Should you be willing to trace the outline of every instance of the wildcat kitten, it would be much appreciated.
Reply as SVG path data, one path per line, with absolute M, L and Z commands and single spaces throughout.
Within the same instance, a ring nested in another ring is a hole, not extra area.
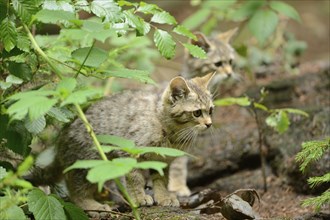
M 202 76 L 210 72 L 216 72 L 216 74 L 212 80 L 212 84 L 209 86 L 213 89 L 217 89 L 220 84 L 231 79 L 237 80 L 239 76 L 233 72 L 233 62 L 235 58 L 235 51 L 229 43 L 239 28 L 235 28 L 213 37 L 206 37 L 201 33 L 195 33 L 198 40 L 189 42 L 202 48 L 206 51 L 207 59 L 199 59 L 192 56 L 187 52 L 185 56 L 184 66 L 182 74 L 185 78 L 190 78 L 198 76 Z M 188 171 L 187 167 L 188 159 L 187 157 L 179 157 L 172 162 L 170 168 L 170 179 L 168 187 L 169 191 L 174 192 L 179 196 L 189 196 L 191 193 L 186 183 Z
M 159 146 L 183 149 L 199 132 L 208 129 L 212 124 L 211 116 L 213 108 L 212 98 L 208 86 L 214 74 L 207 75 L 186 80 L 182 77 L 174 77 L 164 91 L 160 93 L 151 92 L 147 90 L 133 91 L 128 91 L 107 97 L 91 106 L 85 113 L 96 134 L 110 134 L 124 137 L 134 141 L 137 146 Z M 77 119 L 62 131 L 57 142 L 55 158 L 52 163 L 39 172 L 35 172 L 32 178 L 34 184 L 53 184 L 63 178 L 63 171 L 67 167 L 71 165 L 77 160 L 96 159 L 100 158 L 81 119 Z M 180 206 L 175 194 L 169 193 L 167 189 L 168 175 L 168 169 L 165 169 L 165 177 L 155 172 L 149 172 L 153 183 L 154 199 L 143 190 L 147 181 L 140 170 L 135 170 L 126 176 L 126 187 L 133 201 L 140 206 L 156 204 L 163 206 Z M 72 201 L 85 210 L 101 210 L 109 211 L 110 207 L 97 202 L 94 197 L 97 192 L 97 186 L 88 182 L 86 178 L 87 170 L 72 170 L 65 174 L 64 178 Z M 142 156 L 139 160 L 156 160 L 163 161 L 169 164 L 174 158 L 165 158 L 151 154 Z M 110 153 L 106 156 L 111 159 L 117 156 Z

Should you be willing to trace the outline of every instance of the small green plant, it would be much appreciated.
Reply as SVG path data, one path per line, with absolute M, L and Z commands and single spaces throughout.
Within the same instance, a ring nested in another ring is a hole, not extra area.
M 296 114 L 301 115 L 305 117 L 309 117 L 307 113 L 301 110 L 297 109 L 289 108 L 271 109 L 267 107 L 262 103 L 267 94 L 267 92 L 263 89 L 261 89 L 261 95 L 260 99 L 256 101 L 253 99 L 246 96 L 242 97 L 229 97 L 216 100 L 213 102 L 217 106 L 225 106 L 238 105 L 244 107 L 246 107 L 252 111 L 255 121 L 257 125 L 258 131 L 259 152 L 260 156 L 264 187 L 264 191 L 267 191 L 266 174 L 266 154 L 267 150 L 264 147 L 264 141 L 262 125 L 264 123 L 275 130 L 280 134 L 284 133 L 289 128 L 290 122 L 288 114 Z M 260 110 L 268 115 L 263 123 L 262 121 L 261 123 L 259 114 L 257 110 Z
M 310 164 L 319 160 L 326 152 L 330 151 L 330 138 L 323 139 L 325 140 L 310 141 L 302 143 L 302 150 L 296 156 L 296 161 L 300 163 L 300 168 L 301 172 L 305 172 Z M 330 189 L 328 189 L 319 196 L 312 198 L 307 199 L 303 201 L 302 206 L 313 206 L 318 211 L 325 205 L 330 204 Z M 320 184 L 325 183 L 330 183 L 330 173 L 328 172 L 322 176 L 312 177 L 308 178 L 308 183 L 310 187 L 314 187 Z

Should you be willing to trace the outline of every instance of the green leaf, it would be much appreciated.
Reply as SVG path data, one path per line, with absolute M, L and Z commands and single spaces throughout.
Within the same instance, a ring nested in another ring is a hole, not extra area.
M 107 163 L 107 161 L 99 160 L 78 160 L 73 164 L 65 169 L 63 172 L 65 173 L 71 170 L 76 169 L 87 169 L 92 168 L 98 166 L 102 166 Z
M 13 75 L 8 75 L 6 78 L 6 82 L 13 84 L 22 84 L 23 82 L 23 80 L 22 79 L 17 77 Z
M 280 1 L 271 1 L 270 3 L 270 7 L 281 14 L 283 14 L 299 22 L 301 21 L 299 14 L 292 6 L 284 2 Z
M 29 210 L 33 213 L 35 219 L 38 220 L 42 220 L 46 219 L 51 220 L 66 219 L 65 213 L 63 208 L 61 204 L 57 199 L 52 196 L 47 196 L 45 193 L 38 189 L 33 189 L 35 190 L 30 191 L 28 195 L 28 206 Z
M 6 197 L 0 197 L 0 219 L 5 220 L 15 220 L 17 219 L 22 220 L 27 219 L 27 218 L 24 213 L 23 210 L 16 205 L 12 204 L 12 205 L 7 204 L 13 199 Z M 4 208 L 5 207 L 7 208 Z
M 115 145 L 121 147 L 131 148 L 135 147 L 135 145 L 134 141 L 130 140 L 127 139 L 122 137 L 111 135 L 97 135 L 97 139 L 98 139 L 100 143 L 107 144 Z
M 77 83 L 76 79 L 72 78 L 63 78 L 58 84 L 56 88 L 57 91 L 61 94 L 62 98 L 66 98 L 68 95 L 72 93 L 75 88 L 77 84 Z
M 9 64 L 8 69 L 11 74 L 24 80 L 24 81 L 28 81 L 32 79 L 32 71 L 30 67 L 27 63 L 23 63 L 9 62 Z
M 216 100 L 214 101 L 214 105 L 219 106 L 228 106 L 236 104 L 242 106 L 249 106 L 251 103 L 248 97 L 239 97 L 237 98 L 231 97 L 227 98 L 225 98 Z
M 298 109 L 288 108 L 281 108 L 283 109 L 278 109 L 289 113 L 295 114 L 302 115 L 306 117 L 309 117 L 308 113 L 307 113 L 304 111 Z
M 86 58 L 87 56 L 87 59 L 84 64 L 84 65 L 94 67 L 99 67 L 108 57 L 108 55 L 106 51 L 99 48 L 97 48 L 93 47 L 94 48 L 90 49 L 91 47 L 87 47 L 83 48 L 80 48 L 72 52 L 72 57 L 77 60 L 82 64 Z
M 120 19 L 121 17 L 121 9 L 114 0 L 106 0 L 108 1 L 100 0 L 93 0 L 91 4 L 91 11 L 97 16 L 103 19 L 105 20 L 103 21 L 114 23 Z
M 74 6 L 72 5 L 68 2 L 64 0 L 59 0 L 55 1 L 51 0 L 47 0 L 43 2 L 43 9 L 53 10 L 66 11 L 70 12 L 74 12 L 75 10 Z M 76 2 L 76 3 L 78 6 L 80 2 Z
M 54 118 L 59 121 L 66 123 L 70 121 L 69 119 L 70 117 L 60 108 L 56 107 L 52 107 L 47 113 L 47 115 L 48 115 Z
M 114 77 L 132 79 L 137 80 L 143 83 L 147 83 L 154 84 L 156 83 L 150 78 L 150 73 L 146 71 L 141 70 L 137 70 L 122 68 L 112 68 L 108 70 L 103 71 L 105 72 L 100 73 L 100 76 L 105 78 L 108 77 Z
M 64 205 L 64 209 L 67 219 L 68 220 L 89 220 L 89 219 L 83 210 L 79 207 L 69 202 L 64 202 L 63 205 Z
M 209 8 L 215 10 L 213 9 L 217 9 L 217 11 L 222 10 L 220 11 L 228 10 L 229 7 L 236 3 L 236 0 L 226 0 L 220 1 L 208 0 L 203 2 L 203 7 Z
M 39 21 L 43 22 L 44 23 L 50 23 L 55 24 L 62 21 L 66 21 L 75 20 L 76 18 L 74 13 L 66 11 L 60 10 L 55 10 L 41 9 L 35 16 L 35 18 Z
M 147 34 L 150 30 L 150 26 L 149 23 L 147 23 L 141 18 L 133 13 L 132 10 L 126 10 L 125 12 L 124 10 L 125 19 L 126 17 L 126 22 L 132 27 L 136 29 L 137 35 L 138 36 L 143 36 Z
M 163 176 L 164 174 L 163 170 L 166 166 L 167 168 L 167 164 L 163 162 L 155 161 L 147 161 L 143 162 L 140 162 L 135 165 L 135 168 L 146 169 L 153 169 L 159 172 L 159 174 Z
M 30 47 L 31 43 L 27 35 L 21 32 L 18 32 L 17 44 L 17 48 L 18 48 L 23 51 L 28 52 L 30 51 Z
M 176 157 L 187 155 L 185 152 L 177 149 L 172 148 L 160 147 L 138 147 L 139 151 L 140 149 L 140 154 L 151 153 L 157 154 L 163 156 L 163 157 L 167 156 Z
M 7 172 L 5 168 L 1 166 L 0 167 L 0 180 L 1 180 L 5 177 L 6 177 L 8 173 Z M 2 210 L 1 207 L 0 210 Z
M 194 45 L 187 43 L 183 43 L 183 45 L 189 52 L 193 57 L 201 59 L 206 59 L 207 57 L 206 52 L 201 48 L 195 45 Z
M 167 32 L 159 29 L 157 29 L 154 33 L 154 41 L 157 48 L 160 51 L 161 55 L 167 59 L 169 59 L 173 58 L 175 54 L 175 50 L 176 44 L 173 40 L 171 35 Z
M 21 19 L 22 20 L 27 24 L 31 21 L 32 15 L 34 15 L 38 10 L 38 8 L 35 0 L 14 0 L 12 1 L 13 7 Z
M 102 94 L 103 94 L 101 89 L 86 89 L 84 90 L 79 90 L 71 94 L 61 103 L 61 107 L 65 105 L 77 103 L 75 104 L 81 104 L 86 103 L 88 99 L 98 98 L 102 96 Z
M 251 1 L 246 1 L 236 10 L 231 14 L 230 18 L 234 21 L 240 21 L 244 20 L 254 14 L 255 14 L 258 9 L 262 7 L 265 3 L 265 1 L 263 0 L 249 0 Z
M 41 99 L 40 97 L 40 100 L 35 102 L 34 101 L 34 105 L 30 105 L 29 110 L 29 117 L 31 120 L 32 121 L 36 120 L 42 116 L 43 116 L 57 103 L 57 99 L 51 99 L 45 98 Z M 37 122 L 43 124 L 43 122 L 39 122 L 41 121 Z
M 251 32 L 257 39 L 261 44 L 265 43 L 265 42 L 275 30 L 277 26 L 278 22 L 278 16 L 273 11 L 267 10 L 260 10 L 255 13 L 251 19 L 248 24 L 248 26 Z
M 31 120 L 28 116 L 25 121 L 25 126 L 28 131 L 33 134 L 37 134 L 44 130 L 44 129 L 46 126 L 46 120 L 44 116 L 42 116 L 34 120 Z
M 255 102 L 253 103 L 255 108 L 268 112 L 269 110 L 265 105 L 258 103 Z
M 288 128 L 290 124 L 290 122 L 286 112 L 284 111 L 277 111 L 266 118 L 266 124 L 271 127 L 272 127 L 278 132 L 281 134 L 285 132 Z
M 33 157 L 30 155 L 26 157 L 22 163 L 18 166 L 17 171 L 17 175 L 20 176 L 24 175 L 32 166 L 34 161 Z
M 167 12 L 165 11 L 161 11 L 163 12 L 158 12 L 153 15 L 151 19 L 151 22 L 162 24 L 166 24 L 173 25 L 177 24 L 176 19 L 171 15 Z
M 145 14 L 154 14 L 162 11 L 162 9 L 157 6 L 158 5 L 146 3 L 144 2 L 140 2 L 140 5 L 137 10 L 139 12 L 141 12 Z
M 180 35 L 187 37 L 196 41 L 197 41 L 197 37 L 188 29 L 184 26 L 178 25 L 173 29 L 173 33 L 174 32 Z
M 198 10 L 198 11 L 187 18 L 182 22 L 182 25 L 190 29 L 194 29 L 196 28 L 207 20 L 210 15 L 212 11 L 210 9 L 205 8 Z
M 5 50 L 8 52 L 12 50 L 15 46 L 17 42 L 17 33 L 14 22 L 13 22 L 7 17 L 3 20 L 2 21 L 0 27 L 0 38 L 4 45 Z

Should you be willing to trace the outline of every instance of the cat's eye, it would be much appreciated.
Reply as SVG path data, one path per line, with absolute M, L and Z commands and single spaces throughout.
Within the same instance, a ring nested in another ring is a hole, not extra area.
M 202 111 L 199 109 L 200 110 L 193 111 L 193 115 L 196 117 L 200 117 L 202 115 Z
M 213 113 L 213 107 L 210 107 L 209 111 L 209 115 L 212 115 Z
M 213 64 L 217 67 L 220 67 L 224 64 L 222 63 L 224 62 L 220 61 Z

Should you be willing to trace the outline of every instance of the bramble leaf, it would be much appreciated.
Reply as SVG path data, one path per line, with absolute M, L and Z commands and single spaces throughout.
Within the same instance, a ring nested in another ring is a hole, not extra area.
M 167 59 L 169 59 L 173 58 L 175 54 L 175 50 L 176 44 L 173 40 L 171 35 L 167 32 L 159 29 L 157 29 L 154 33 L 154 41 L 157 48 L 161 54 L 161 55 Z
M 206 53 L 203 49 L 195 45 L 194 45 L 187 43 L 183 43 L 183 45 L 189 52 L 193 57 L 201 59 L 205 59 L 207 58 Z

